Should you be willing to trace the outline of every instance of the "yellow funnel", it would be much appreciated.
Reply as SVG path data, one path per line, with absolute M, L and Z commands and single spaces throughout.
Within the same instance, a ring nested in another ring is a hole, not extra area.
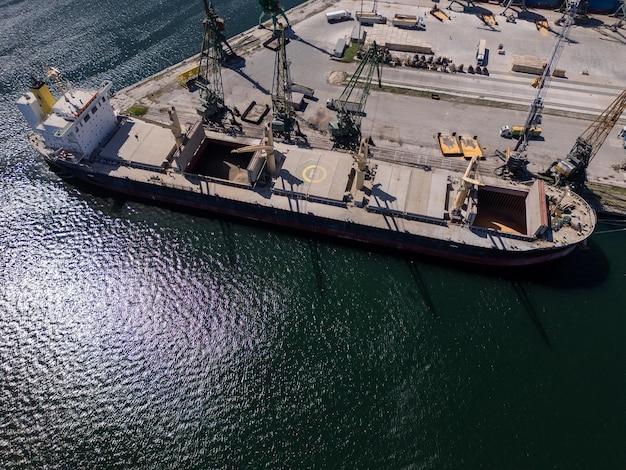
M 52 107 L 56 101 L 52 95 L 48 87 L 45 82 L 39 80 L 33 79 L 30 90 L 34 95 L 37 100 L 43 111 L 47 115 L 52 112 Z

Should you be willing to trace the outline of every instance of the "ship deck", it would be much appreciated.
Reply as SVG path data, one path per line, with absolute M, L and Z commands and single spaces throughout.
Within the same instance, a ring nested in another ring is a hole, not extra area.
M 466 218 L 474 211 L 471 223 L 457 224 L 450 221 L 450 205 L 460 185 L 461 173 L 437 168 L 419 168 L 371 159 L 368 163 L 372 173 L 361 190 L 352 187 L 355 162 L 349 153 L 294 146 L 277 141 L 274 145 L 280 163 L 277 173 L 270 186 L 245 184 L 240 180 L 243 171 L 219 176 L 181 170 L 181 161 L 173 158 L 171 167 L 164 169 L 161 164 L 174 150 L 174 141 L 169 130 L 155 124 L 143 122 L 125 122 L 105 146 L 99 156 L 89 163 L 92 170 L 120 180 L 149 184 L 156 195 L 161 187 L 174 188 L 201 196 L 214 196 L 252 206 L 261 206 L 291 213 L 306 214 L 337 223 L 349 222 L 367 229 L 379 229 L 443 241 L 451 246 L 466 245 L 508 251 L 523 251 L 563 246 L 584 240 L 594 225 L 593 211 L 579 199 L 564 202 L 577 205 L 573 224 L 563 226 L 559 232 L 544 240 L 534 238 L 533 228 L 547 223 L 544 199 L 552 195 L 543 193 L 520 183 L 507 182 L 485 175 L 479 177 L 485 184 L 473 190 L 464 209 Z M 212 165 L 219 165 L 222 156 L 229 154 L 224 148 L 232 147 L 238 142 L 235 138 L 202 130 L 203 135 L 209 135 L 208 142 L 219 147 L 218 136 L 224 142 L 220 152 L 203 149 L 204 158 L 213 159 Z M 248 141 L 244 143 L 239 141 L 238 146 L 259 142 Z
M 175 145 L 175 139 L 170 129 L 139 120 L 128 119 L 124 121 L 113 136 L 99 152 L 101 158 L 126 161 L 141 165 L 160 167 L 162 163 L 172 151 Z
M 348 155 L 338 154 L 334 152 L 318 149 L 314 151 L 307 152 L 296 149 L 289 149 L 285 154 L 285 159 L 274 183 L 274 188 L 286 194 L 290 193 L 297 197 L 313 198 L 338 204 L 343 204 L 349 178 L 352 167 L 352 160 Z

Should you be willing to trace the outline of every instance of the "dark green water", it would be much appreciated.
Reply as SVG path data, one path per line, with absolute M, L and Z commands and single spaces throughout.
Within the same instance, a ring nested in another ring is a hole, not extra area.
M 159 208 L 92 193 L 60 180 L 27 145 L 25 124 L 13 104 L 42 63 L 58 66 L 76 85 L 95 85 L 108 77 L 119 89 L 199 51 L 203 2 L 92 3 L 78 0 L 34 2 L 0 0 L 0 279 L 0 468 L 363 468 L 617 469 L 626 467 L 626 316 L 626 239 L 623 225 L 600 225 L 588 248 L 554 264 L 514 271 L 462 266 L 421 258 L 408 258 Z M 258 18 L 257 2 L 214 3 L 232 35 L 255 24 Z

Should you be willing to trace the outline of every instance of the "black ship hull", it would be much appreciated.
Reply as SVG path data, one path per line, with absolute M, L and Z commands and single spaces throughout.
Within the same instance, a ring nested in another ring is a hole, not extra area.
M 380 247 L 400 252 L 408 252 L 467 263 L 496 266 L 523 266 L 543 263 L 566 256 L 576 248 L 576 244 L 540 249 L 511 251 L 507 250 L 454 243 L 440 239 L 392 230 L 387 230 L 347 221 L 341 221 L 307 213 L 289 211 L 221 197 L 216 195 L 201 194 L 184 189 L 119 178 L 94 171 L 90 167 L 52 158 L 45 158 L 50 166 L 58 171 L 62 177 L 71 177 L 109 192 L 125 195 L 150 203 L 162 204 L 240 219 L 283 229 L 289 229 L 304 233 L 317 234 L 336 239 L 341 239 L 366 245 Z

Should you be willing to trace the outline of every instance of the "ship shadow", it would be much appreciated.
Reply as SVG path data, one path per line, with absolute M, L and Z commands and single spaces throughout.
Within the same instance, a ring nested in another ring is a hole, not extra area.
M 584 247 L 580 245 L 571 253 L 562 258 L 534 265 L 524 266 L 499 266 L 465 263 L 428 256 L 414 255 L 412 259 L 426 264 L 440 266 L 474 275 L 514 282 L 536 284 L 559 290 L 582 289 L 593 288 L 603 284 L 608 279 L 610 272 L 610 263 L 606 254 L 598 244 L 591 238 Z

